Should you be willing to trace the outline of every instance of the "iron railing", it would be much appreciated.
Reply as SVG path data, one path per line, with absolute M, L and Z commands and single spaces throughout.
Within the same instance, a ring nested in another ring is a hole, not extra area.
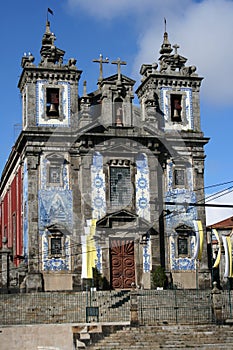
M 187 290 L 175 289 L 173 290 L 138 290 L 134 291 L 134 297 L 131 301 L 131 291 L 99 291 L 91 290 L 80 292 L 48 292 L 21 294 L 0 294 L 0 325 L 42 324 L 71 323 L 112 322 L 124 322 L 129 324 L 131 320 L 131 312 L 132 300 L 136 307 L 139 324 L 146 325 L 155 325 L 159 323 L 192 324 L 206 324 L 215 322 L 212 301 L 212 290 Z M 232 304 L 233 292 L 225 290 L 220 292 L 219 296 L 221 301 L 222 307 L 223 320 L 232 319 Z
M 176 289 L 172 290 L 156 290 L 140 291 L 138 297 L 139 323 L 143 325 L 145 324 L 149 324 L 153 325 L 161 322 L 164 323 L 178 323 L 183 324 L 187 323 L 192 324 L 204 324 L 213 322 L 212 310 L 211 291 L 183 290 Z
M 117 322 L 121 321 L 130 322 L 130 291 L 119 292 L 113 291 L 98 292 L 94 291 L 87 291 L 85 292 L 49 292 L 39 293 L 17 294 L 0 294 L 0 324 L 3 325 L 60 323 L 73 323 L 98 322 Z

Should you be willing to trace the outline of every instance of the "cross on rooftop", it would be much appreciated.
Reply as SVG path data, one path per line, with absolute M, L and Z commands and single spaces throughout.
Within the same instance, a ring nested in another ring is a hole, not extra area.
M 119 81 L 121 80 L 121 65 L 125 65 L 128 64 L 124 61 L 120 61 L 122 60 L 119 58 L 115 61 L 110 62 L 113 64 L 117 64 L 118 82 Z
M 103 58 L 102 54 L 100 54 L 99 59 L 93 59 L 93 62 L 98 62 L 100 65 L 100 72 L 99 79 L 97 80 L 101 81 L 103 78 L 103 63 L 109 63 L 109 59 L 108 58 L 104 59 Z
M 173 47 L 175 51 L 175 54 L 177 54 L 177 49 L 178 51 L 179 45 L 178 44 L 174 44 Z

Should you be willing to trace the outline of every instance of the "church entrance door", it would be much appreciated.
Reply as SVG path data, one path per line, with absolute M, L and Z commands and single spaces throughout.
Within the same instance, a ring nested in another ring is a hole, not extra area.
M 114 289 L 130 289 L 133 282 L 135 282 L 135 273 L 134 250 L 134 240 L 130 239 L 115 238 L 110 240 L 110 257 L 111 279 L 111 287 Z

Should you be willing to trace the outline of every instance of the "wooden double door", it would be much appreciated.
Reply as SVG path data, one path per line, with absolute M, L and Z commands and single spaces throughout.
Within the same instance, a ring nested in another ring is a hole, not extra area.
M 128 289 L 132 288 L 132 283 L 135 282 L 135 272 L 134 249 L 134 243 L 133 239 L 114 238 L 110 240 L 110 263 L 111 275 L 111 287 L 114 289 Z

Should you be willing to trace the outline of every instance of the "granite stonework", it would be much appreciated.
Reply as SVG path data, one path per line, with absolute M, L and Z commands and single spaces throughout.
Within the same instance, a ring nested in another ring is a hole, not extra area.
M 135 81 L 121 73 L 125 62 L 118 59 L 112 62 L 113 75 L 103 77 L 103 58 L 95 59 L 100 65 L 100 76 L 95 91 L 87 92 L 87 81 L 83 85 L 83 95 L 79 92 L 78 85 L 82 72 L 76 67 L 76 59 L 71 58 L 62 63 L 65 52 L 55 45 L 55 37 L 47 21 L 40 52 L 40 61 L 36 66 L 33 55 L 24 56 L 21 63 L 22 71 L 18 85 L 22 98 L 23 130 L 14 147 L 2 176 L 1 193 L 6 193 L 11 180 L 10 174 L 23 162 L 24 166 L 22 182 L 22 222 L 23 231 L 21 260 L 27 273 L 20 289 L 26 291 L 79 290 L 93 286 L 93 271 L 98 274 L 99 282 L 111 289 L 129 289 L 135 284 L 149 290 L 152 285 L 151 275 L 160 264 L 173 283 L 184 288 L 204 288 L 210 286 L 210 275 L 207 265 L 207 252 L 205 232 L 205 208 L 194 205 L 204 198 L 204 146 L 209 140 L 203 135 L 200 124 L 200 90 L 202 78 L 196 72 L 196 67 L 186 65 L 187 59 L 179 54 L 171 45 L 165 32 L 160 51 L 159 63 L 143 64 L 140 70 L 141 82 L 134 93 Z M 195 222 L 201 222 L 204 234 L 203 256 L 201 260 L 194 257 L 198 239 Z M 139 105 L 133 105 L 136 93 Z

